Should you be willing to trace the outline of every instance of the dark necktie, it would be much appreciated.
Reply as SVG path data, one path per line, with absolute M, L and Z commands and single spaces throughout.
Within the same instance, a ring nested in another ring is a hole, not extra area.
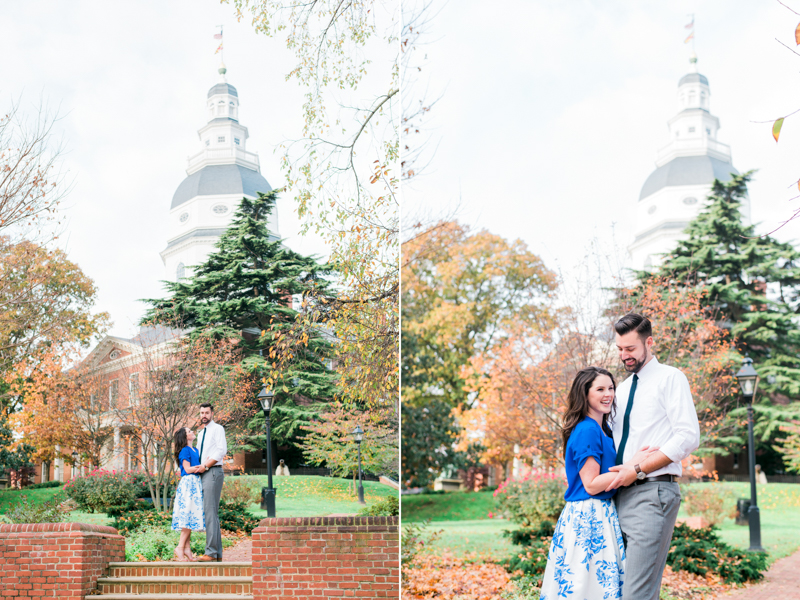
M 624 417 L 623 422 L 623 431 L 616 457 L 616 465 L 622 464 L 625 449 L 629 434 L 630 424 L 630 415 L 638 380 L 638 375 L 634 374 Z
M 203 431 L 203 438 L 201 442 L 201 444 L 199 458 L 202 464 L 202 453 L 206 435 L 207 431 L 207 426 Z M 635 383 L 634 386 L 635 388 Z

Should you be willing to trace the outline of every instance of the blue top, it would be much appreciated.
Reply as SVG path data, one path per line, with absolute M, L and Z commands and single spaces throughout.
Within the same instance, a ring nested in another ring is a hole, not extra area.
M 573 429 L 567 442 L 565 464 L 568 486 L 565 496 L 566 501 L 579 501 L 593 498 L 600 499 L 609 499 L 615 494 L 616 490 L 602 492 L 593 496 L 586 491 L 581 480 L 579 473 L 588 458 L 593 456 L 600 465 L 600 475 L 609 472 L 610 467 L 615 465 L 616 455 L 613 439 L 606 434 L 595 420 L 587 416 Z
M 179 454 L 179 461 L 181 476 L 186 476 L 187 474 L 184 469 L 183 462 L 184 460 L 188 460 L 191 467 L 200 465 L 200 459 L 199 452 L 191 446 L 185 446 Z

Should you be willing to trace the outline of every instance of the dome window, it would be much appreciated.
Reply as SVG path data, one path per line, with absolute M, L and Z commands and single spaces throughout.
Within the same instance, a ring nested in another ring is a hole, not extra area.
M 176 281 L 179 281 L 185 278 L 185 266 L 182 262 L 177 265 L 176 272 Z
M 694 127 L 689 127 L 688 130 L 689 133 L 694 133 L 696 130 L 696 128 Z
M 189 216 L 188 212 L 185 212 L 181 214 L 179 218 L 180 223 L 184 223 L 188 221 L 189 217 Z
M 647 212 L 651 215 L 655 213 L 657 209 L 657 205 L 653 205 L 649 207 Z
M 210 145 L 210 141 L 211 140 L 207 139 L 205 141 L 205 146 L 209 146 Z
M 692 197 L 688 197 L 683 199 L 683 203 L 686 205 L 693 205 L 697 203 L 698 201 L 696 198 Z
M 234 142 L 236 146 L 240 145 L 240 139 L 238 138 L 234 138 Z
M 225 141 L 225 137 L 223 136 L 219 136 L 218 139 L 218 143 L 224 143 Z
M 212 211 L 216 214 L 220 215 L 224 214 L 228 212 L 228 208 L 227 206 L 222 204 L 219 204 L 212 207 Z

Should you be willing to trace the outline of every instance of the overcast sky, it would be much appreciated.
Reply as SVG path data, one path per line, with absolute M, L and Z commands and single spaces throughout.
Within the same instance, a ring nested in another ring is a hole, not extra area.
M 232 7 L 212 0 L 191 0 L 106 2 L 82 0 L 43 1 L 4 3 L 0 11 L 4 32 L 0 39 L 0 53 L 4 58 L 1 98 L 5 108 L 21 97 L 23 111 L 32 112 L 42 96 L 52 108 L 60 106 L 61 120 L 56 129 L 67 150 L 65 166 L 74 185 L 64 204 L 65 228 L 59 243 L 99 287 L 98 310 L 110 311 L 114 324 L 112 334 L 128 337 L 135 333 L 145 306 L 136 300 L 163 296 L 160 281 L 166 277 L 159 252 L 167 246 L 167 219 L 172 195 L 186 175 L 186 158 L 198 149 L 197 130 L 206 123 L 205 106 L 207 90 L 217 82 L 220 55 L 215 55 L 217 25 L 224 24 L 224 57 L 228 70 L 228 82 L 237 88 L 240 100 L 240 121 L 249 128 L 248 151 L 259 152 L 262 172 L 274 189 L 284 184 L 275 147 L 286 139 L 300 137 L 302 90 L 283 77 L 294 65 L 283 43 L 254 33 L 248 18 L 237 24 Z M 291 248 L 306 253 L 326 253 L 318 239 L 299 237 L 292 199 L 285 197 L 278 202 L 280 231 Z
M 711 111 L 722 122 L 718 139 L 732 147 L 733 165 L 741 172 L 758 169 L 750 189 L 753 217 L 762 232 L 773 228 L 800 205 L 794 184 L 800 177 L 800 114 L 786 120 L 779 145 L 770 137 L 771 125 L 752 123 L 782 116 L 800 108 L 800 57 L 775 42 L 776 37 L 795 48 L 794 31 L 800 18 L 773 0 L 636 1 L 514 0 L 488 4 L 474 0 L 435 1 L 442 10 L 429 26 L 426 67 L 421 74 L 433 97 L 442 94 L 425 128 L 439 145 L 426 174 L 404 189 L 404 211 L 446 214 L 457 208 L 460 220 L 510 238 L 521 238 L 552 267 L 568 271 L 583 255 L 590 238 L 625 248 L 632 239 L 633 211 L 644 181 L 653 170 L 656 150 L 668 142 L 667 120 L 677 113 L 677 81 L 690 70 L 686 25 L 694 12 L 699 72 L 709 77 Z M 800 238 L 799 220 L 775 234 L 783 240 Z M 799 0 L 786 1 L 800 13 Z

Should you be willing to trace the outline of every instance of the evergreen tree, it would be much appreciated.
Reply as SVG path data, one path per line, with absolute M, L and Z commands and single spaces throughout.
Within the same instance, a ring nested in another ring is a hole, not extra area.
M 800 254 L 792 244 L 780 242 L 768 235 L 757 236 L 754 225 L 745 225 L 742 220 L 741 207 L 751 173 L 734 176 L 728 183 L 715 180 L 706 205 L 684 232 L 688 235 L 666 259 L 655 275 L 669 278 L 679 284 L 702 286 L 707 290 L 709 305 L 719 323 L 730 331 L 741 353 L 749 355 L 757 365 L 761 379 L 759 387 L 761 399 L 775 398 L 777 394 L 793 399 L 800 399 L 800 332 L 797 327 L 797 317 L 800 304 Z M 641 274 L 645 279 L 650 274 Z
M 323 403 L 333 398 L 336 392 L 336 375 L 325 365 L 334 348 L 322 329 L 313 329 L 294 345 L 291 363 L 277 371 L 269 350 L 283 338 L 290 335 L 298 313 L 291 306 L 291 296 L 328 292 L 330 285 L 326 278 L 330 269 L 313 258 L 301 255 L 284 246 L 280 240 L 270 235 L 267 224 L 276 202 L 276 192 L 272 191 L 255 199 L 243 198 L 231 224 L 204 263 L 196 267 L 190 276 L 177 282 L 166 282 L 168 298 L 148 301 L 151 307 L 142 322 L 163 324 L 189 329 L 191 336 L 210 335 L 217 338 L 240 337 L 244 364 L 255 378 L 272 379 L 272 388 L 276 395 L 272 418 L 272 439 L 277 444 L 284 444 L 299 434 L 301 425 L 308 423 Z M 264 421 L 260 410 L 254 407 L 254 417 L 249 426 L 253 434 L 245 448 L 264 447 Z

